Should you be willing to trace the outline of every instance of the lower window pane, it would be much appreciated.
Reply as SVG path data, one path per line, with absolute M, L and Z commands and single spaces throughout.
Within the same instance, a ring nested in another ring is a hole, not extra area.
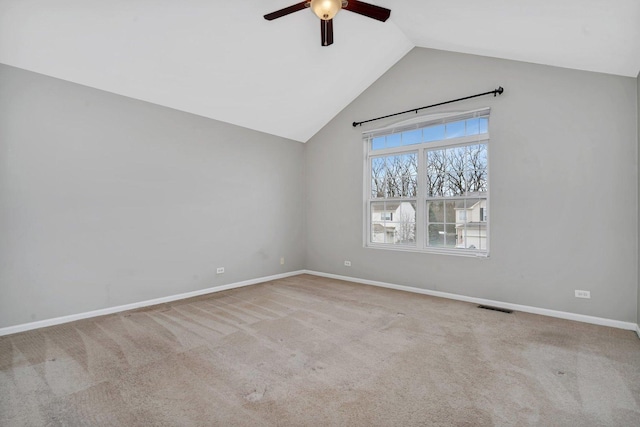
M 412 201 L 386 201 L 384 202 L 372 202 L 370 211 L 371 213 L 371 234 L 370 238 L 372 243 L 378 243 L 411 245 L 415 245 L 416 237 L 416 203 Z
M 444 246 L 444 224 L 429 224 L 428 231 L 428 246 L 434 246 L 438 247 L 440 246 Z
M 390 224 L 393 231 L 393 241 L 386 243 L 403 244 L 415 244 L 415 221 L 411 221 L 407 220 Z
M 384 222 L 376 221 L 372 222 L 371 237 L 371 242 L 374 243 L 385 243 L 385 227 Z
M 455 222 L 455 217 L 458 206 L 458 202 L 454 201 L 448 201 L 439 200 L 435 201 L 431 201 L 427 202 L 428 221 L 431 223 L 451 223 Z
M 457 239 L 456 234 L 455 224 L 429 224 L 428 231 L 428 246 L 437 247 L 455 247 Z
M 447 247 L 464 249 L 487 250 L 487 200 L 483 198 L 465 198 L 467 199 L 444 200 L 433 200 L 427 202 L 428 217 L 427 246 L 436 247 Z
M 476 222 L 475 223 L 459 224 L 457 227 L 457 232 L 458 242 L 457 247 L 461 248 L 470 249 L 487 250 L 487 234 L 486 223 Z

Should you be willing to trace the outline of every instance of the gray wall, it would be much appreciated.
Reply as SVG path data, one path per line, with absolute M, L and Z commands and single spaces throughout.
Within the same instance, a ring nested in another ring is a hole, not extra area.
M 401 60 L 306 144 L 307 188 L 307 269 L 519 304 L 633 322 L 637 320 L 638 257 L 636 243 L 638 227 L 637 206 L 638 190 L 636 120 L 636 79 L 416 48 Z M 484 97 L 426 112 L 468 110 L 491 105 L 490 145 L 491 229 L 491 258 L 484 260 L 464 257 L 370 249 L 363 248 L 363 156 L 362 131 L 389 123 L 392 119 L 354 129 L 351 122 L 494 89 L 501 84 L 507 90 L 500 98 Z M 592 300 L 574 298 L 574 289 L 591 290 Z M 343 265 L 344 259 L 353 262 L 350 268 Z
M 638 113 L 637 122 L 638 152 L 638 169 L 640 174 L 640 74 L 639 74 L 636 81 L 637 85 L 637 101 L 636 108 Z M 637 324 L 640 325 L 640 254 L 639 252 L 638 257 L 639 279 L 637 293 Z M 638 242 L 640 246 L 640 181 L 639 180 L 638 193 L 639 204 L 638 209 L 638 229 L 639 235 Z M 640 251 L 640 247 L 639 246 L 638 251 Z
M 7 66 L 0 66 L 0 327 L 7 326 L 150 299 L 304 268 L 303 193 L 303 144 L 58 80 Z M 214 272 L 221 265 L 227 273 L 217 276 Z M 280 256 L 285 256 L 285 266 L 280 266 Z
M 0 327 L 146 300 L 304 268 L 319 271 L 640 323 L 640 282 L 638 278 L 638 165 L 640 85 L 633 79 L 425 49 L 414 49 L 305 145 L 6 66 L 0 65 Z M 495 88 L 500 84 L 507 90 L 500 98 L 484 97 L 437 111 L 455 111 L 491 106 L 491 256 L 488 260 L 362 248 L 362 132 L 386 122 L 353 129 L 350 122 Z M 592 300 L 575 300 L 573 289 L 591 290 Z M 214 274 L 218 265 L 227 268 L 224 275 Z M 352 268 L 342 266 L 345 259 L 352 260 Z

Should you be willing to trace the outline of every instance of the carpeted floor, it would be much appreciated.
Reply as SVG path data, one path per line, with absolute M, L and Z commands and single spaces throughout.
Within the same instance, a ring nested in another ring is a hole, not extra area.
M 480 309 L 472 304 L 304 275 L 177 302 L 8 336 L 0 338 L 0 426 L 98 426 L 107 425 L 130 426 L 450 426 L 518 425 L 563 426 L 640 426 L 640 341 L 633 332 L 521 313 L 508 314 Z

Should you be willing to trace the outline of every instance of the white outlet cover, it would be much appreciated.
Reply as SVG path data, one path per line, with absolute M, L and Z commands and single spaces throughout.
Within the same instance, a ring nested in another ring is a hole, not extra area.
M 575 297 L 578 298 L 585 298 L 590 299 L 590 291 L 580 290 L 575 290 Z

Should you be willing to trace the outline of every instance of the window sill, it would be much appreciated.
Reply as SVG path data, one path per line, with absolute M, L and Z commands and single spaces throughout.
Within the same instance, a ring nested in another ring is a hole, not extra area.
M 430 254 L 443 255 L 448 255 L 464 257 L 485 259 L 489 258 L 489 251 L 479 251 L 460 249 L 430 248 L 420 249 L 420 248 L 403 245 L 373 244 L 365 244 L 364 247 L 368 249 L 385 250 L 403 252 L 409 252 Z

